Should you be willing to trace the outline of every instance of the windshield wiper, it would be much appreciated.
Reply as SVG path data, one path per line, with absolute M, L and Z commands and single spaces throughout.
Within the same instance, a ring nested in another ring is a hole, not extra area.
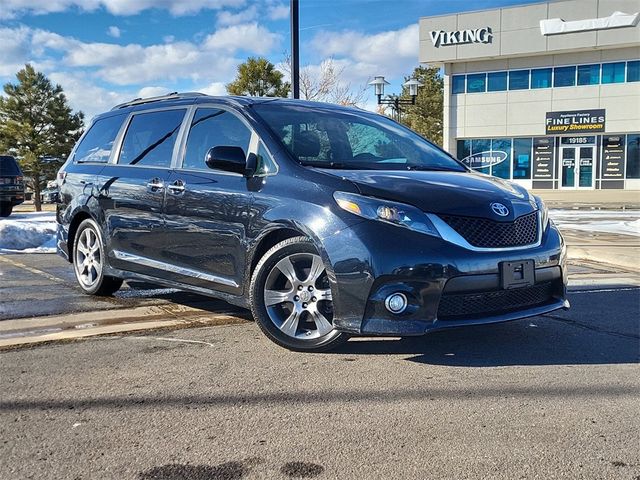
M 464 171 L 461 169 L 455 169 L 450 167 L 438 166 L 415 165 L 407 165 L 405 169 L 412 171 L 446 171 L 459 172 Z

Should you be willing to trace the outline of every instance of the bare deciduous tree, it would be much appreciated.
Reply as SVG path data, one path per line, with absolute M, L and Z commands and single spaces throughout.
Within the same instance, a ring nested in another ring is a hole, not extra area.
M 362 85 L 353 89 L 351 83 L 342 80 L 345 68 L 345 65 L 340 65 L 335 61 L 333 57 L 329 57 L 316 66 L 306 65 L 300 69 L 299 78 L 300 97 L 303 99 L 322 102 L 326 102 L 347 105 L 358 106 L 366 100 L 366 93 L 367 85 Z M 286 54 L 281 66 L 282 70 L 291 76 L 291 58 L 289 54 Z

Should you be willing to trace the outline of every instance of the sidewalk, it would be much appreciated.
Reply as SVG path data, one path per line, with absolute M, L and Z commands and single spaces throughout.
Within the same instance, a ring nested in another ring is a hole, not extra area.
M 582 190 L 578 191 L 558 190 L 531 190 L 532 193 L 541 197 L 550 208 L 579 209 L 640 209 L 640 190 Z

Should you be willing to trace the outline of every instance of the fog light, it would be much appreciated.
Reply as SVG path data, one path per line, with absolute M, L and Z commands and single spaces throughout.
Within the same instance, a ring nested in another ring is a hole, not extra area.
M 385 302 L 385 306 L 387 310 L 394 314 L 400 314 L 406 309 L 407 305 L 407 297 L 402 293 L 393 293 L 386 298 Z

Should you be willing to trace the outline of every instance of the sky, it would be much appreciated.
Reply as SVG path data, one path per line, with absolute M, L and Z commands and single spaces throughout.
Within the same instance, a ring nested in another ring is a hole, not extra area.
M 152 96 L 174 91 L 197 91 L 214 95 L 225 95 L 225 85 L 235 77 L 237 66 L 251 56 L 264 56 L 278 66 L 290 50 L 289 21 L 289 0 L 0 0 L 0 83 L 15 82 L 15 75 L 27 62 L 62 86 L 74 110 L 82 110 L 88 119 L 120 103 L 134 98 Z M 324 60 L 331 58 L 342 71 L 342 80 L 354 90 L 363 88 L 374 75 L 384 75 L 389 82 L 388 92 L 398 92 L 403 79 L 418 65 L 418 21 L 420 17 L 492 8 L 536 1 L 529 0 L 300 0 L 300 36 L 301 64 L 316 72 Z M 365 97 L 365 107 L 373 108 L 375 97 L 371 91 Z

